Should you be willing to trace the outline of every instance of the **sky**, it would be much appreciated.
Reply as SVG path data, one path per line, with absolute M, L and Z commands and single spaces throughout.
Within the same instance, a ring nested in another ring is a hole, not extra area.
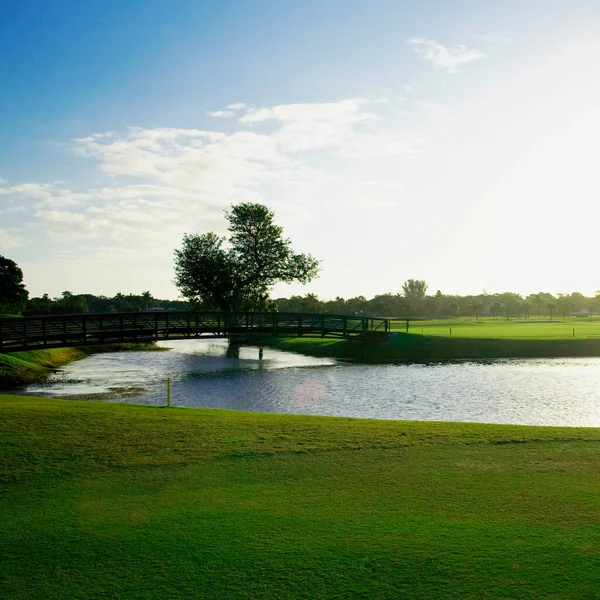
M 274 297 L 314 293 L 325 299 L 400 292 L 406 278 L 425 279 L 433 293 L 470 294 L 510 291 L 593 294 L 600 286 L 600 271 L 597 267 L 600 188 L 600 81 L 597 76 L 600 53 L 600 3 L 595 0 L 443 1 L 362 0 L 210 1 L 190 0 L 0 1 L 0 254 L 18 262 L 31 295 L 140 293 L 149 289 L 156 298 L 176 298 L 172 256 L 185 234 L 213 231 L 226 235 L 225 209 L 237 202 L 260 202 L 270 207 L 296 250 L 322 259 L 321 276 L 305 286 L 280 284 L 273 291 Z

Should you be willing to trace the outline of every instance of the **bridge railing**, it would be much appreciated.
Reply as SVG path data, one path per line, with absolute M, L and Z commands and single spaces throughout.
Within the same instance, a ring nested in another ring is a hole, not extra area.
M 0 353 L 4 352 L 42 348 L 134 342 L 142 342 L 195 337 L 223 337 L 239 335 L 312 335 L 348 337 L 361 336 L 368 332 L 387 332 L 391 329 L 389 319 L 361 316 L 273 312 L 269 313 L 169 312 L 161 312 L 90 314 L 37 316 L 18 318 L 0 319 Z

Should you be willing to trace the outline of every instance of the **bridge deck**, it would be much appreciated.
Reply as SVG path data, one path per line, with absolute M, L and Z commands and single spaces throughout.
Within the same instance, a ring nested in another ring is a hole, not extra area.
M 368 332 L 388 332 L 390 328 L 389 319 L 360 316 L 330 315 L 326 314 L 255 313 L 144 312 L 132 313 L 61 315 L 0 319 L 0 353 L 47 348 L 120 343 L 143 342 L 185 338 L 227 337 L 239 335 L 269 335 L 288 336 L 319 335 L 325 337 L 352 337 L 361 336 Z

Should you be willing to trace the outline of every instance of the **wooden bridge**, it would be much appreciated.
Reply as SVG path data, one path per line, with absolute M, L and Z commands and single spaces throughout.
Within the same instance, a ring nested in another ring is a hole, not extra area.
M 116 313 L 38 316 L 0 319 L 0 353 L 48 348 L 143 342 L 189 338 L 204 338 L 264 335 L 286 336 L 363 337 L 370 332 L 390 332 L 390 320 L 383 318 L 324 314 L 256 313 L 176 312 L 144 312 L 140 313 Z

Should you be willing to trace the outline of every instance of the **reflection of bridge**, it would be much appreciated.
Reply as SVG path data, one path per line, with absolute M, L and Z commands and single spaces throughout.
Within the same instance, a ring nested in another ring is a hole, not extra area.
M 382 318 L 323 314 L 255 313 L 146 312 L 134 313 L 60 315 L 0 319 L 0 353 L 45 348 L 122 343 L 143 342 L 189 338 L 229 337 L 260 335 L 291 336 L 360 337 L 371 332 L 390 332 L 390 320 Z

